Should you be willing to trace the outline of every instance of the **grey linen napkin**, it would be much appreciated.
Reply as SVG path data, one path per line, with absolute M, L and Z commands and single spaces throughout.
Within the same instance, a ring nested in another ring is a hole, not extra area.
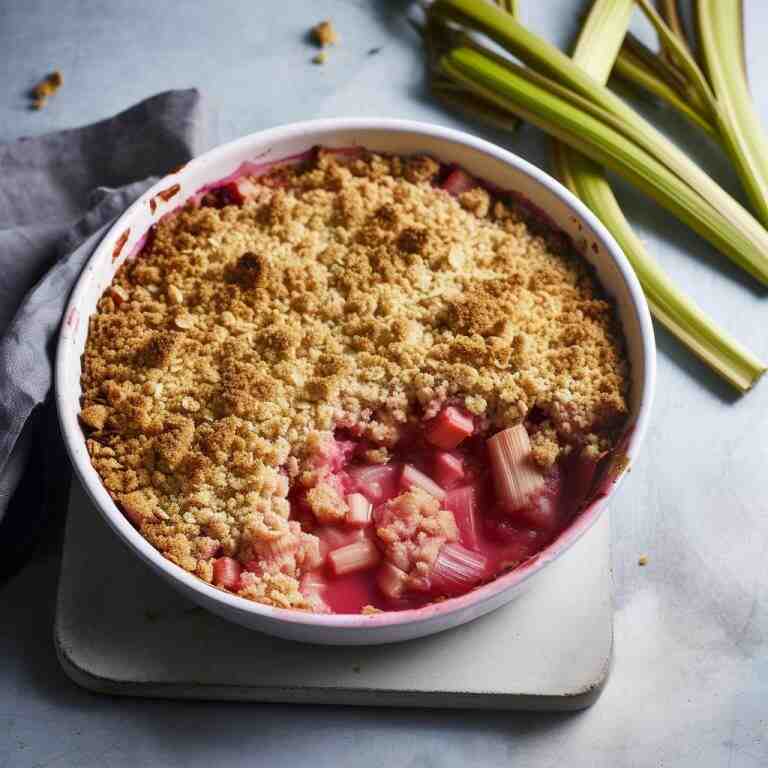
M 66 301 L 84 264 L 113 220 L 157 178 L 209 147 L 211 119 L 197 90 L 169 91 L 146 100 L 109 119 L 81 128 L 0 144 L 0 523 L 19 483 L 35 443 L 35 433 L 44 421 L 36 411 L 48 401 L 52 385 L 52 367 L 57 333 Z M 5 536 L 0 541 L 0 559 L 10 544 Z M 40 517 L 31 513 L 27 517 L 31 525 Z

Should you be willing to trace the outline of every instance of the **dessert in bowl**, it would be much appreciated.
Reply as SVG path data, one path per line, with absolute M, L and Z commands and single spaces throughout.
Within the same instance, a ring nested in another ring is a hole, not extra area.
M 198 158 L 138 200 L 107 237 L 75 290 L 62 333 L 57 384 L 62 422 L 77 470 L 108 521 L 143 557 L 201 604 L 236 621 L 283 636 L 320 642 L 385 642 L 423 635 L 470 619 L 512 598 L 524 581 L 566 549 L 595 519 L 642 437 L 653 380 L 653 335 L 639 288 L 617 247 L 588 213 L 553 180 L 501 149 L 452 131 L 398 121 L 315 122 L 257 134 Z

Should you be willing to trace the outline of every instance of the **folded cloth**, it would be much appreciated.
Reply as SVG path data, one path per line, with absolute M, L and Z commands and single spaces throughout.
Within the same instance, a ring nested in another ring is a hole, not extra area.
M 36 443 L 36 431 L 50 419 L 31 417 L 48 401 L 51 391 L 56 336 L 67 299 L 82 268 L 113 220 L 157 179 L 209 147 L 211 119 L 196 90 L 162 92 L 109 119 L 86 127 L 0 144 L 0 564 L 19 540 L 29 540 L 29 530 L 20 531 L 18 526 L 39 525 L 43 516 L 36 514 L 16 515 L 12 537 L 6 530 L 10 520 L 2 521 Z

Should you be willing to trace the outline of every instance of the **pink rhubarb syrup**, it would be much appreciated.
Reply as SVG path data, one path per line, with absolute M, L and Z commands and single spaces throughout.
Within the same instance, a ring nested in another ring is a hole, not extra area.
M 390 452 L 390 460 L 384 465 L 366 464 L 362 456 L 374 446 L 346 430 L 336 430 L 334 443 L 322 460 L 328 473 L 322 481 L 333 486 L 351 509 L 344 521 L 333 525 L 319 524 L 306 501 L 305 490 L 295 487 L 290 491 L 291 518 L 320 539 L 320 565 L 302 576 L 301 587 L 315 611 L 357 614 L 367 605 L 385 611 L 411 609 L 465 593 L 524 563 L 553 541 L 594 496 L 608 458 L 597 462 L 578 456 L 578 449 L 542 476 L 519 439 L 527 444 L 528 434 L 536 429 L 537 416 L 534 408 L 526 424 L 502 432 L 518 432 L 501 450 L 490 448 L 497 435 L 479 432 L 472 416 L 460 407 L 448 405 L 433 419 L 410 429 Z M 388 503 L 413 487 L 427 492 L 454 516 L 458 537 L 444 543 L 419 589 L 402 589 L 403 572 L 387 560 L 377 527 Z M 279 162 L 245 163 L 231 175 L 198 191 L 196 198 L 200 205 L 218 208 L 245 203 L 253 184 L 248 179 L 311 160 L 318 148 Z M 434 182 L 454 196 L 480 185 L 498 195 L 498 191 L 454 165 L 443 164 Z M 552 238 L 565 238 L 545 213 L 512 191 L 503 195 L 517 206 L 533 229 Z M 237 590 L 240 567 L 232 558 L 218 558 L 216 583 Z M 331 151 L 351 161 L 365 150 L 355 147 Z M 268 182 L 275 187 L 283 185 L 279 174 Z M 525 496 L 525 503 L 511 503 L 516 494 Z M 503 466 L 504 461 L 512 461 L 511 476 Z

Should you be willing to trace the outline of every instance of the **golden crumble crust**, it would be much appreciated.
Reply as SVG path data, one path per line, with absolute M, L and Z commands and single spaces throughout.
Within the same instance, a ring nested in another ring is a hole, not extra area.
M 597 452 L 610 448 L 627 413 L 628 377 L 620 329 L 588 266 L 572 252 L 554 247 L 514 209 L 476 188 L 456 198 L 432 184 L 441 167 L 431 158 L 341 157 L 320 150 L 311 162 L 248 180 L 249 193 L 244 204 L 213 207 L 191 203 L 158 223 L 140 256 L 122 265 L 92 318 L 84 358 L 82 420 L 92 461 L 109 492 L 146 537 L 171 560 L 211 582 L 213 557 L 258 558 L 264 538 L 296 543 L 297 532 L 289 527 L 288 479 L 310 487 L 308 500 L 319 520 L 337 520 L 343 507 L 312 462 L 335 427 L 351 429 L 377 446 L 369 451 L 371 463 L 384 460 L 407 424 L 435 414 L 446 401 L 462 404 L 493 431 L 519 423 L 535 408 L 541 416 L 530 431 L 535 460 L 546 467 L 576 444 Z M 267 604 L 306 608 L 298 587 L 307 557 L 283 557 L 279 571 L 247 572 L 240 594 Z

